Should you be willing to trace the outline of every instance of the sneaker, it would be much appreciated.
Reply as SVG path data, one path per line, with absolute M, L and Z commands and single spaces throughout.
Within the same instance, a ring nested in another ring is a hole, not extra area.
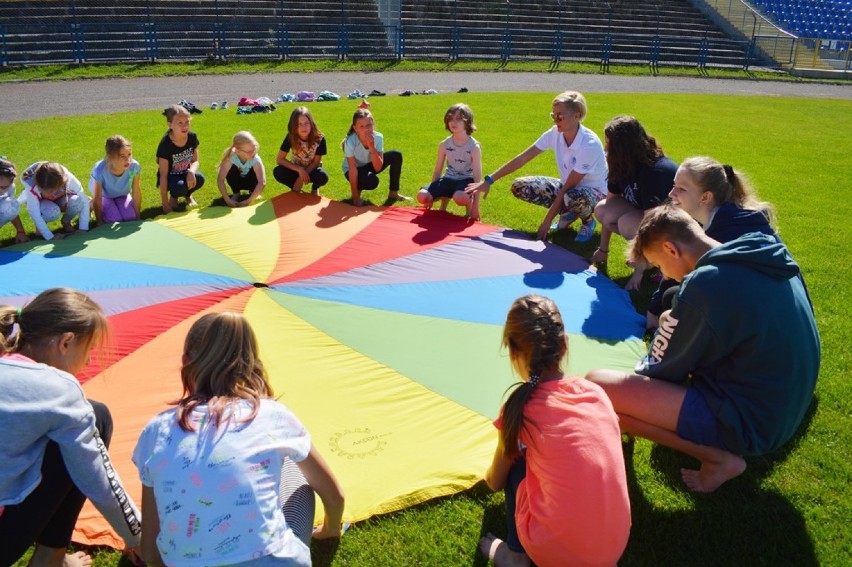
M 597 225 L 597 221 L 593 218 L 588 221 L 583 223 L 575 238 L 575 242 L 585 242 L 589 241 L 592 237 L 595 229 Z
M 222 101 L 220 108 L 224 110 L 228 109 L 228 105 L 227 101 Z
M 217 102 L 213 102 L 211 105 L 211 110 L 217 110 L 218 106 L 218 104 Z
M 188 110 L 192 114 L 198 114 L 202 113 L 202 110 L 192 103 L 185 100 L 186 99 L 181 99 L 178 104 Z
M 575 213 L 570 212 L 562 214 L 557 221 L 551 225 L 551 230 L 560 230 L 565 228 L 571 225 L 578 217 Z

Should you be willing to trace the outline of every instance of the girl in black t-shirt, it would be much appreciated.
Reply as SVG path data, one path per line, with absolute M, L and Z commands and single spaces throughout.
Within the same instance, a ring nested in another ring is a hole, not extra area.
M 199 170 L 198 136 L 189 129 L 191 117 L 187 109 L 179 105 L 171 105 L 162 112 L 166 116 L 169 128 L 159 143 L 157 150 L 158 172 L 157 185 L 160 189 L 163 211 L 167 214 L 177 207 L 179 197 L 185 198 L 186 206 L 197 206 L 191 194 L 203 186 L 205 179 Z

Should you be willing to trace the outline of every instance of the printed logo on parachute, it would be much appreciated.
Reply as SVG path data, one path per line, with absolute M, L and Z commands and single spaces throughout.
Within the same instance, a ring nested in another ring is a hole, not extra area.
M 330 439 L 330 448 L 332 452 L 350 459 L 359 458 L 364 458 L 374 456 L 383 451 L 387 443 L 383 438 L 388 436 L 392 433 L 375 433 L 369 428 L 348 428 L 334 434 Z
M 654 365 L 661 362 L 670 343 L 671 338 L 679 322 L 676 318 L 669 316 L 659 328 L 652 341 L 648 357 L 648 361 L 649 365 Z

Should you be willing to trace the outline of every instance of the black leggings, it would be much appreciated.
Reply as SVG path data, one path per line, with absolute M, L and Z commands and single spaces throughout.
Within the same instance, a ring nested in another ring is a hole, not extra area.
M 383 152 L 383 165 L 381 169 L 376 171 L 371 163 L 358 167 L 358 191 L 372 190 L 378 187 L 380 181 L 377 174 L 389 168 L 389 192 L 398 192 L 400 187 L 400 181 L 403 158 L 401 152 L 394 150 Z M 345 175 L 348 181 L 348 173 Z
M 246 176 L 241 176 L 239 167 L 232 165 L 226 176 L 226 181 L 233 193 L 239 195 L 240 191 L 245 191 L 252 193 L 255 189 L 258 183 L 258 179 L 254 169 L 251 169 Z
M 273 176 L 278 182 L 292 189 L 299 176 L 297 172 L 283 166 L 279 165 L 273 169 Z M 315 191 L 328 183 L 329 179 L 328 175 L 321 165 L 309 173 L 312 190 Z
M 50 548 L 66 548 L 70 543 L 75 524 L 86 499 L 73 482 L 67 471 L 58 445 L 51 441 L 46 446 L 41 469 L 42 479 L 38 486 L 19 504 L 7 506 L 0 518 L 0 566 L 12 565 L 34 542 Z M 112 434 L 113 424 L 110 412 L 106 405 L 90 400 L 96 419 L 96 426 L 103 443 L 108 447 Z

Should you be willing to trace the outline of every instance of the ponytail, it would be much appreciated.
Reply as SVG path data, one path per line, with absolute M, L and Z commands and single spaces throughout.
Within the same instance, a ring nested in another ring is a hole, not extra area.
M 528 295 L 515 300 L 508 312 L 503 334 L 503 345 L 507 347 L 514 370 L 523 378 L 528 380 L 516 385 L 501 410 L 502 422 L 501 434 L 506 458 L 512 458 L 519 453 L 518 439 L 527 422 L 535 426 L 533 421 L 524 416 L 524 407 L 538 384 L 543 372 L 558 369 L 568 350 L 567 338 L 561 314 L 553 301 L 548 298 L 537 295 Z
M 341 148 L 343 149 L 345 145 L 346 140 L 350 136 L 355 133 L 355 123 L 360 119 L 370 118 L 371 119 L 373 118 L 372 114 L 368 109 L 358 108 L 353 115 L 352 122 L 348 131 L 341 143 Z
M 520 452 L 518 442 L 521 431 L 524 427 L 526 421 L 535 426 L 533 421 L 524 416 L 524 407 L 539 382 L 538 375 L 531 375 L 528 382 L 517 383 L 502 409 L 501 414 L 502 422 L 501 437 L 503 444 L 505 458 L 513 460 Z
M 714 205 L 720 206 L 726 203 L 731 203 L 742 209 L 758 211 L 765 215 L 769 223 L 774 226 L 776 218 L 774 207 L 771 203 L 759 200 L 754 189 L 745 176 L 729 165 L 723 164 L 710 157 L 692 157 L 685 160 L 680 166 L 692 179 L 702 191 L 710 192 L 713 197 Z
M 21 309 L 8 306 L 0 307 L 0 353 L 5 354 L 21 351 L 27 345 L 37 346 L 55 336 L 70 332 L 85 340 L 90 345 L 98 343 L 103 346 L 109 339 L 109 324 L 100 307 L 88 296 L 78 291 L 67 288 L 52 288 L 41 293 Z

